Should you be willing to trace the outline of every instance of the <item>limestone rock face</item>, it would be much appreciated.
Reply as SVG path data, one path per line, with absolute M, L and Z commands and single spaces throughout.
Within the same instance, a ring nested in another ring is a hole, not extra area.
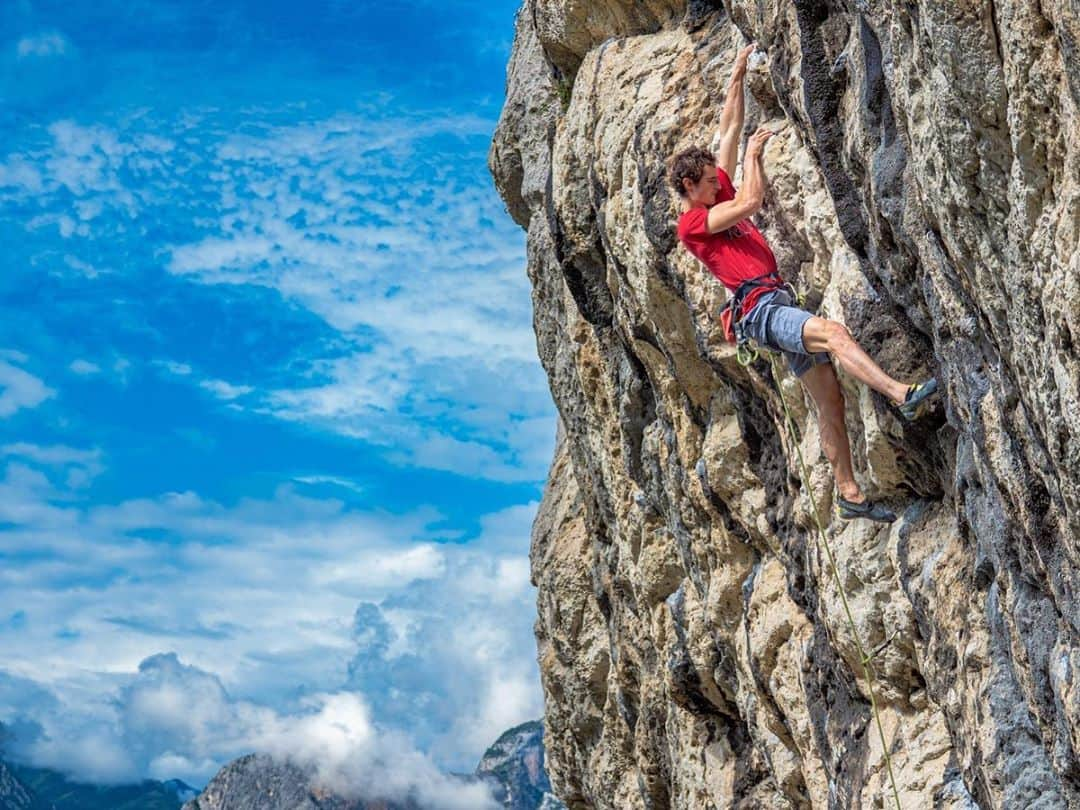
M 811 510 L 818 507 L 864 646 L 874 651 L 875 693 L 902 805 L 906 808 L 1080 808 L 1080 608 L 1080 336 L 1080 3 L 976 2 L 526 0 L 518 16 L 505 108 L 490 151 L 490 167 L 511 214 L 526 229 L 538 348 L 561 418 L 556 454 L 531 543 L 548 762 L 555 792 L 572 808 L 895 808 L 857 650 Z M 755 39 L 769 55 L 747 78 L 747 134 L 764 122 L 778 131 L 764 152 L 769 191 L 759 221 L 781 267 L 822 316 L 842 322 L 891 376 L 907 381 L 937 375 L 944 395 L 934 414 L 906 424 L 883 398 L 840 372 L 857 479 L 901 515 L 892 526 L 832 519 L 832 481 L 811 399 L 782 362 L 739 366 L 715 316 L 727 292 L 676 240 L 677 196 L 665 182 L 665 159 L 682 148 L 712 141 L 735 52 Z M 794 416 L 797 438 L 786 431 L 781 392 Z

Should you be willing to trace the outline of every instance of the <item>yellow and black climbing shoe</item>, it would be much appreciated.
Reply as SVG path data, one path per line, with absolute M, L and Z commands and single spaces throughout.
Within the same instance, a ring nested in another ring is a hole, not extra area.
M 904 402 L 897 407 L 905 419 L 912 422 L 924 414 L 929 399 L 937 392 L 937 383 L 936 378 L 931 378 L 924 382 L 912 384 L 908 389 Z
M 853 502 L 838 496 L 836 503 L 836 513 L 841 519 L 848 520 L 863 518 L 885 523 L 890 523 L 896 520 L 896 515 L 884 506 L 869 500 L 861 502 Z

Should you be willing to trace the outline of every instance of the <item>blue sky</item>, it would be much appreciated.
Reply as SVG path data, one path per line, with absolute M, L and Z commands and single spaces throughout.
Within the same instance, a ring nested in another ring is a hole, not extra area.
M 528 582 L 527 541 L 554 443 L 555 413 L 535 348 L 522 233 L 509 219 L 486 171 L 486 153 L 501 105 L 517 0 L 268 2 L 264 0 L 14 0 L 0 6 L 0 525 L 0 717 L 18 733 L 10 753 L 96 780 L 175 776 L 199 783 L 230 757 L 306 728 L 317 742 L 334 705 L 394 742 L 396 754 L 426 767 L 469 769 L 497 732 L 542 711 L 531 628 L 535 595 Z

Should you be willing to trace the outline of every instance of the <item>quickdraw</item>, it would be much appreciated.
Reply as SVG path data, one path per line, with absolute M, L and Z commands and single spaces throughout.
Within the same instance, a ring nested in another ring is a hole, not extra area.
M 754 346 L 748 340 L 737 345 L 736 356 L 737 362 L 744 367 L 748 366 L 754 362 L 759 358 L 759 352 L 758 348 Z

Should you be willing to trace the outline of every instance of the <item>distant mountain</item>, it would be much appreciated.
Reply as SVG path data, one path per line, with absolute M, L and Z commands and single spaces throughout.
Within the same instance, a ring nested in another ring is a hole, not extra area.
M 413 802 L 391 803 L 381 800 L 341 798 L 312 784 L 310 775 L 298 767 L 263 754 L 251 754 L 225 765 L 198 796 L 192 787 L 178 780 L 163 782 L 149 780 L 133 785 L 97 786 L 74 782 L 55 771 L 0 762 L 0 810 L 182 810 L 240 810 L 424 810 Z M 532 721 L 506 731 L 484 754 L 474 774 L 457 777 L 466 781 L 482 780 L 490 786 L 497 801 L 508 810 L 566 810 L 550 792 L 550 784 L 544 766 L 543 729 L 541 721 Z
M 281 761 L 264 754 L 252 754 L 240 758 L 223 767 L 200 794 L 184 805 L 183 810 L 420 810 L 414 806 L 390 804 L 382 801 L 347 800 L 313 786 L 307 773 L 293 764 Z
M 0 761 L 0 810 L 47 810 L 47 807 L 37 802 L 32 793 L 26 788 L 6 764 Z
M 544 763 L 543 724 L 537 720 L 520 725 L 505 732 L 498 739 L 484 754 L 476 770 L 475 776 L 491 784 L 496 799 L 511 810 L 561 810 L 564 806 L 550 793 L 551 787 Z
M 114 786 L 99 786 L 73 782 L 63 775 L 53 770 L 27 767 L 0 761 L 0 810 L 179 810 L 184 802 L 196 794 L 195 789 L 179 780 L 164 782 L 148 780 L 138 784 Z
M 184 805 L 183 810 L 424 810 L 413 802 L 397 803 L 366 799 L 348 800 L 313 785 L 310 774 L 295 765 L 260 754 L 251 754 L 229 763 L 214 777 L 201 794 Z M 474 774 L 456 776 L 464 781 L 482 780 L 490 786 L 497 800 L 508 810 L 566 810 L 550 792 L 550 784 L 544 768 L 543 729 L 539 720 L 507 730 L 485 753 Z

